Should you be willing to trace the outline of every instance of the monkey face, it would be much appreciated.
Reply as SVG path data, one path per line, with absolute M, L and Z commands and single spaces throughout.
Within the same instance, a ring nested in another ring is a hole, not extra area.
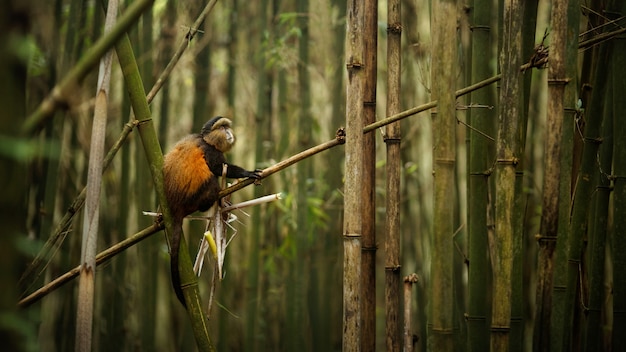
M 222 128 L 223 128 L 225 136 L 226 141 L 231 145 L 233 145 L 235 142 L 235 137 L 231 128 L 227 126 L 223 126 Z

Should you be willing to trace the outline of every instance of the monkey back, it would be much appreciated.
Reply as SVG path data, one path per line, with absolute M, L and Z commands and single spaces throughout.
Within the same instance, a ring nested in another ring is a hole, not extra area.
M 164 175 L 164 187 L 169 206 L 173 216 L 181 220 L 185 216 L 199 210 L 206 211 L 216 202 L 220 189 L 218 181 L 214 174 L 209 167 L 210 160 L 206 159 L 212 148 L 204 142 L 201 135 L 195 134 L 186 137 L 177 143 L 172 150 L 165 156 L 163 169 Z M 223 159 L 223 155 L 219 155 L 217 159 Z

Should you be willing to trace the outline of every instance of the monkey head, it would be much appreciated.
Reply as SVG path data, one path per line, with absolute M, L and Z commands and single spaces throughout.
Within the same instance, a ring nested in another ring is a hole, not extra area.
M 232 123 L 230 119 L 219 116 L 211 119 L 201 128 L 201 134 L 204 141 L 208 144 L 213 146 L 218 150 L 224 153 L 228 152 L 232 147 L 236 140 L 231 127 Z

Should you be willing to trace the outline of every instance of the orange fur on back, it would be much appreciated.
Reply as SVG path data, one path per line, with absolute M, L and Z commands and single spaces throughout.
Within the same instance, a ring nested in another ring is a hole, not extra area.
M 197 146 L 197 137 L 189 136 L 176 144 L 171 152 L 167 154 L 164 163 L 164 176 L 169 179 L 167 186 L 173 188 L 165 191 L 171 196 L 175 195 L 184 198 L 191 197 L 201 186 L 205 182 L 213 176 L 211 171 L 206 163 L 202 149 Z

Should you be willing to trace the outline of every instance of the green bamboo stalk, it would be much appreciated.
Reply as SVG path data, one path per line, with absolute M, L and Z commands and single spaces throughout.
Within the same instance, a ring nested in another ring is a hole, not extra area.
M 575 124 L 578 83 L 578 46 L 577 42 L 579 30 L 580 10 L 580 0 L 569 0 L 568 7 L 568 27 L 565 59 L 566 65 L 566 74 L 571 82 L 565 87 L 564 108 L 564 126 L 563 130 L 561 159 L 559 163 L 560 168 L 559 215 L 558 234 L 555 253 L 553 284 L 552 293 L 552 307 L 550 341 L 550 349 L 554 352 L 560 351 L 563 331 L 564 310 L 567 263 L 566 259 L 572 194 L 572 172 L 574 153 L 574 136 L 578 134 Z
M 454 194 L 456 143 L 456 102 L 454 90 L 457 75 L 456 70 L 457 46 L 448 44 L 457 42 L 456 31 L 456 1 L 441 0 L 433 2 L 431 21 L 433 47 L 432 52 L 433 62 L 431 70 L 432 99 L 438 101 L 437 111 L 432 112 L 433 125 L 434 199 L 434 228 L 432 244 L 431 275 L 431 306 L 429 344 L 432 351 L 454 351 L 453 329 L 454 293 L 453 278 L 453 260 L 450 254 L 454 252 L 453 235 L 455 231 L 454 226 Z
M 173 233 L 172 220 L 163 190 L 162 168 L 163 162 L 163 155 L 158 140 L 147 101 L 145 92 L 130 42 L 127 36 L 123 36 L 116 46 L 117 55 L 124 75 L 135 117 L 139 121 L 138 130 L 149 165 L 153 181 L 162 210 L 164 220 L 168 235 Z M 209 336 L 207 322 L 201 307 L 197 278 L 193 271 L 191 260 L 185 240 L 181 240 L 179 254 L 179 266 L 182 290 L 187 304 L 187 309 L 198 348 L 203 351 L 213 349 Z
M 401 150 L 400 146 L 401 138 L 401 127 L 399 121 L 386 126 L 384 141 L 386 145 L 386 206 L 385 229 L 385 286 L 386 320 L 386 351 L 399 351 L 402 345 L 401 332 L 400 301 L 401 274 L 400 247 L 400 202 Z M 397 0 L 388 1 L 387 46 L 387 100 L 386 115 L 390 116 L 400 111 L 401 85 L 401 34 L 402 30 L 401 13 L 401 2 Z
M 599 167 L 596 173 L 597 186 L 592 207 L 594 215 L 591 219 L 588 235 L 589 261 L 589 271 L 588 275 L 589 281 L 587 312 L 587 318 L 585 322 L 585 351 L 591 352 L 607 350 L 603 345 L 603 338 L 604 326 L 602 320 L 602 313 L 603 305 L 606 300 L 605 293 L 605 252 L 608 227 L 609 201 L 611 190 L 611 177 L 613 150 L 613 96 L 612 92 L 607 95 L 604 109 L 606 117 L 602 127 L 603 135 L 598 157 Z
M 548 112 L 545 143 L 543 201 L 540 228 L 540 233 L 537 237 L 539 244 L 538 273 L 536 293 L 537 297 L 536 311 L 535 316 L 534 351 L 550 351 L 550 323 L 551 319 L 554 254 L 558 231 L 560 167 L 563 122 L 564 116 L 564 99 L 565 87 L 569 81 L 566 74 L 565 65 L 565 57 L 567 34 L 567 18 L 568 0 L 555 0 L 552 5 L 550 54 L 550 63 L 548 73 Z
M 298 204 L 296 212 L 297 224 L 297 232 L 293 249 L 294 256 L 290 274 L 290 288 L 288 300 L 292 302 L 287 311 L 287 350 L 297 350 L 299 346 L 306 345 L 306 335 L 298 332 L 303 324 L 307 324 L 310 318 L 305 305 L 309 297 L 308 291 L 302 276 L 310 272 L 310 261 L 302 259 L 305 254 L 309 255 L 309 239 L 312 229 L 307 220 L 309 216 L 308 193 L 310 187 L 306 180 L 314 177 L 312 161 L 308 160 L 297 163 L 296 168 L 298 182 L 296 199 Z M 311 43 L 309 28 L 309 0 L 298 0 L 295 5 L 297 13 L 302 14 L 298 19 L 297 25 L 300 31 L 298 42 L 298 63 L 297 68 L 298 82 L 297 93 L 300 112 L 297 123 L 298 137 L 298 145 L 302 147 L 309 147 L 313 139 L 312 131 L 311 94 L 310 59 L 309 50 Z
M 626 267 L 626 216 L 622 216 L 626 213 L 626 147 L 624 143 L 626 139 L 626 125 L 624 118 L 626 111 L 626 102 L 623 95 L 626 90 L 626 73 L 624 69 L 626 65 L 626 44 L 623 38 L 613 42 L 614 48 L 611 75 L 613 79 L 612 93 L 613 97 L 614 141 L 613 161 L 614 169 L 613 214 L 615 214 L 613 221 L 614 226 L 612 243 L 613 247 L 612 253 L 613 263 L 613 314 L 612 341 L 613 351 L 622 346 L 626 346 L 626 304 L 626 278 L 621 271 Z M 614 7 L 608 8 L 613 12 L 620 13 L 622 17 L 626 12 L 626 2 L 613 2 Z M 624 27 L 623 17 L 619 24 Z
M 151 6 L 154 0 L 139 0 L 132 3 L 119 18 L 118 21 L 108 34 L 102 37 L 86 52 L 82 58 L 52 90 L 50 94 L 26 120 L 22 127 L 22 133 L 30 133 L 35 129 L 46 119 L 50 117 L 55 110 L 65 105 L 69 105 L 71 101 L 70 97 L 75 89 L 85 77 L 95 66 L 99 60 L 109 49 L 113 47 L 116 43 L 137 20 L 142 13 Z
M 511 352 L 522 352 L 526 349 L 524 336 L 525 324 L 525 315 L 524 308 L 528 299 L 525 293 L 525 271 L 534 264 L 529 255 L 524 249 L 526 235 L 525 216 L 517 216 L 514 225 L 513 254 L 513 261 L 511 307 L 511 328 L 509 346 Z M 533 57 L 535 48 L 535 37 L 537 18 L 538 0 L 524 1 L 524 10 L 522 28 L 522 58 L 527 59 Z M 525 155 L 525 145 L 527 137 L 530 103 L 532 99 L 531 85 L 533 78 L 533 72 L 521 71 L 525 73 L 523 79 L 523 87 L 521 93 L 522 99 L 522 115 L 520 119 L 520 131 L 517 155 Z M 528 195 L 523 191 L 524 187 L 526 165 L 522 157 L 516 169 L 515 199 L 514 212 L 518 214 L 525 214 L 528 206 Z
M 362 206 L 363 217 L 362 222 L 362 325 L 362 351 L 374 351 L 376 347 L 376 256 L 377 249 L 376 236 L 376 206 L 375 202 L 376 196 L 376 165 L 375 134 L 363 135 L 363 153 Z M 378 24 L 378 0 L 366 0 L 364 6 L 365 10 L 364 25 L 364 50 L 365 70 L 363 101 L 364 124 L 368 124 L 376 121 L 377 64 Z
M 490 245 L 491 258 L 493 274 L 493 294 L 491 329 L 491 351 L 501 351 L 509 349 L 509 338 L 511 311 L 511 307 L 514 231 L 515 218 L 522 215 L 514 214 L 515 187 L 516 181 L 516 168 L 518 161 L 522 156 L 518 155 L 521 111 L 520 106 L 521 81 L 518 69 L 522 61 L 521 32 L 523 13 L 522 1 L 517 0 L 505 1 L 503 12 L 502 48 L 500 55 L 500 65 L 502 76 L 499 104 L 498 138 L 496 143 L 495 188 L 495 233 Z
M 246 309 L 247 317 L 245 325 L 245 349 L 253 352 L 258 344 L 257 338 L 259 334 L 259 305 L 260 301 L 259 282 L 259 269 L 261 265 L 260 248 L 261 240 L 264 235 L 264 230 L 261 226 L 249 239 L 248 247 L 252 250 L 248 256 L 247 266 L 248 270 L 246 280 L 249 288 L 246 294 Z M 270 109 L 271 79 L 267 69 L 265 55 L 258 55 L 255 63 L 257 72 L 257 98 L 256 107 L 255 160 L 266 160 L 266 149 L 263 143 L 269 139 L 268 133 L 270 133 Z M 263 33 L 268 27 L 268 20 L 266 15 L 269 4 L 269 0 L 261 0 L 258 5 L 261 13 L 256 22 L 259 27 L 259 33 Z M 257 224 L 262 222 L 260 209 L 253 209 L 251 223 Z M 259 196 L 259 191 L 255 191 L 255 196 Z
M 568 241 L 567 262 L 567 279 L 566 283 L 567 291 L 565 297 L 565 311 L 562 331 L 563 337 L 561 342 L 563 351 L 570 351 L 572 346 L 579 346 L 578 335 L 579 326 L 575 322 L 576 312 L 582 309 L 577 299 L 578 294 L 581 262 L 583 250 L 583 239 L 586 233 L 588 218 L 589 204 L 594 187 L 593 179 L 597 168 L 597 154 L 599 146 L 602 142 L 601 131 L 603 117 L 603 108 L 607 87 L 608 67 L 604 64 L 610 56 L 610 43 L 602 43 L 599 48 L 598 59 L 599 63 L 596 67 L 590 109 L 586 110 L 586 125 L 584 135 L 583 155 L 574 193 L 574 200 Z
M 345 61 L 348 75 L 346 105 L 346 133 L 349 137 L 346 142 L 345 159 L 344 214 L 343 239 L 344 256 L 343 267 L 343 351 L 360 351 L 362 344 L 361 320 L 362 280 L 361 274 L 362 226 L 362 198 L 363 156 L 363 88 L 365 75 L 364 68 L 364 14 L 365 10 L 363 2 L 353 1 L 347 3 L 347 21 Z
M 488 287 L 489 263 L 488 256 L 486 252 L 489 227 L 488 220 L 493 217 L 488 215 L 492 210 L 489 199 L 489 195 L 491 168 L 494 156 L 494 144 L 483 135 L 474 131 L 480 131 L 489 136 L 495 135 L 495 109 L 474 109 L 469 111 L 469 123 L 475 130 L 469 130 L 470 145 L 469 150 L 469 179 L 468 212 L 469 251 L 468 310 L 467 322 L 468 332 L 468 350 L 474 352 L 480 352 L 489 350 L 489 341 L 487 325 L 488 308 L 488 295 L 485 294 Z M 472 81 L 478 81 L 494 75 L 495 67 L 487 63 L 493 60 L 490 56 L 485 54 L 492 52 L 493 41 L 492 37 L 491 22 L 492 10 L 491 1 L 476 0 L 473 7 L 472 32 Z M 472 93 L 470 101 L 489 106 L 495 105 L 495 86 L 490 86 Z

